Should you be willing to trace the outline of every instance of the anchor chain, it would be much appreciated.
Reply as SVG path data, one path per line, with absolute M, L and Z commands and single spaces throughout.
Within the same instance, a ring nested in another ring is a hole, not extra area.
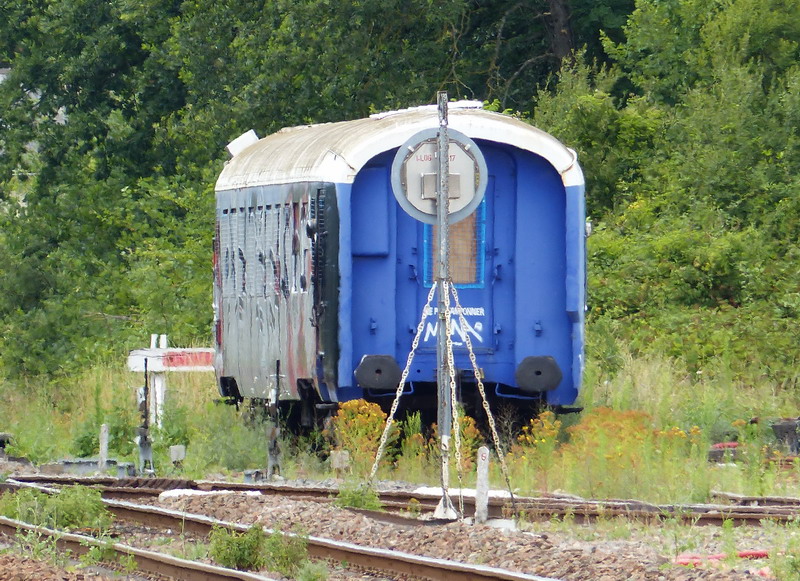
M 510 478 L 505 456 L 502 450 L 499 437 L 497 433 L 495 420 L 491 412 L 482 379 L 482 375 L 478 366 L 476 357 L 473 349 L 471 340 L 468 333 L 464 333 L 464 338 L 468 351 L 470 360 L 477 383 L 479 392 L 482 399 L 482 404 L 487 416 L 495 450 L 500 461 L 501 469 L 509 492 L 513 510 L 516 512 L 516 505 L 514 495 L 511 486 Z M 459 317 L 459 322 L 462 328 L 466 328 L 467 323 L 463 313 L 455 286 L 451 287 L 457 312 Z
M 409 372 L 424 329 L 424 324 L 431 311 L 430 307 L 437 285 L 433 285 L 428 295 L 426 303 L 422 310 L 422 315 L 419 323 L 417 327 L 415 336 L 412 342 L 412 347 L 407 358 L 406 366 L 402 372 L 395 395 L 385 427 L 380 439 L 379 448 L 376 455 L 375 461 L 370 472 L 369 481 L 373 481 L 375 477 L 388 440 L 388 436 L 390 431 Z

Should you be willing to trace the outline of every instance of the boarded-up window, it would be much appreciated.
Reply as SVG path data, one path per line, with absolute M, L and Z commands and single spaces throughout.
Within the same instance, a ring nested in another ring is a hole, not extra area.
M 452 281 L 457 287 L 464 288 L 482 287 L 484 281 L 485 201 L 471 215 L 449 227 L 449 264 Z M 438 263 L 438 226 L 432 225 L 424 225 L 425 272 L 425 281 L 428 286 L 432 285 L 436 278 Z

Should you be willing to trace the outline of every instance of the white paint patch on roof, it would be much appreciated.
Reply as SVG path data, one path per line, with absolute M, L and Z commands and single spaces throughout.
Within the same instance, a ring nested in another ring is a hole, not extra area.
M 352 183 L 362 167 L 375 156 L 398 147 L 419 131 L 438 127 L 438 111 L 435 104 L 408 109 L 377 114 L 365 119 L 285 128 L 246 147 L 227 163 L 216 184 L 216 191 L 225 191 L 248 187 L 312 181 L 339 183 Z M 583 184 L 584 180 L 574 152 L 552 136 L 514 117 L 483 110 L 476 101 L 450 103 L 448 113 L 448 127 L 461 132 L 474 140 L 486 140 L 510 145 L 539 155 L 551 163 L 561 176 L 566 186 Z

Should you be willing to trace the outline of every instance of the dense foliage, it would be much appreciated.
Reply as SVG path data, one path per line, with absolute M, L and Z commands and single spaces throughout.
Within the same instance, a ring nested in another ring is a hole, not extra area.
M 555 90 L 541 95 L 533 119 L 582 151 L 584 165 L 591 184 L 589 205 L 596 228 L 589 245 L 591 324 L 595 353 L 611 364 L 617 354 L 609 337 L 624 337 L 633 351 L 652 351 L 684 360 L 694 373 L 723 371 L 755 381 L 763 377 L 781 387 L 798 384 L 796 331 L 800 314 L 800 205 L 797 194 L 800 157 L 798 146 L 800 25 L 784 16 L 800 9 L 797 0 L 737 1 L 729 2 L 640 1 L 627 22 L 625 43 L 604 42 L 616 65 L 599 71 L 578 63 L 565 69 Z
M 611 372 L 620 358 L 619 344 L 680 358 L 696 373 L 728 372 L 790 386 L 798 382 L 796 332 L 800 310 L 800 200 L 796 194 L 800 161 L 800 21 L 786 16 L 799 13 L 800 0 L 602 0 L 445 0 L 368 0 L 343 4 L 326 0 L 265 0 L 261 2 L 120 0 L 10 0 L 0 5 L 0 65 L 11 69 L 0 89 L 0 355 L 5 374 L 63 373 L 88 360 L 139 345 L 150 332 L 169 333 L 175 343 L 209 343 L 213 184 L 225 158 L 223 145 L 250 127 L 262 135 L 287 125 L 354 118 L 379 110 L 433 102 L 437 89 L 518 111 L 578 150 L 588 181 L 589 210 L 595 231 L 589 241 L 590 293 L 590 355 Z

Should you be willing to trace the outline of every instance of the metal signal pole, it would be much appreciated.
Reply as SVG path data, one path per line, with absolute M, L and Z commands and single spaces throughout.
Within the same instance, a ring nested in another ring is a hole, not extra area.
M 437 419 L 440 439 L 442 463 L 442 486 L 443 496 L 437 511 L 440 517 L 446 517 L 456 514 L 448 494 L 449 476 L 449 446 L 451 434 L 452 407 L 450 389 L 450 375 L 448 351 L 449 309 L 449 290 L 448 286 L 450 279 L 449 260 L 449 139 L 447 127 L 448 121 L 448 97 L 446 92 L 439 92 L 437 97 L 439 120 L 439 131 L 437 135 L 438 175 L 437 202 L 438 250 L 437 287 L 438 301 L 437 363 L 438 409 Z
M 437 418 L 442 464 L 441 478 L 443 495 L 435 514 L 436 518 L 458 518 L 448 494 L 450 445 L 455 411 L 455 367 L 452 348 L 450 302 L 450 292 L 455 293 L 450 275 L 449 254 L 449 224 L 465 218 L 476 210 L 485 194 L 488 173 L 484 157 L 477 145 L 466 135 L 456 130 L 448 130 L 448 97 L 446 92 L 439 92 L 437 96 L 439 127 L 425 129 L 413 135 L 397 151 L 392 166 L 392 190 L 400 206 L 412 217 L 427 224 L 436 225 L 435 280 L 427 299 L 420 324 L 393 405 L 393 416 L 415 351 L 419 344 L 419 334 L 428 315 L 433 296 L 438 292 L 437 314 Z M 431 195 L 430 177 L 434 174 L 439 178 L 435 182 L 435 195 Z M 452 208 L 450 202 L 450 191 L 451 176 L 455 187 Z M 385 443 L 385 432 L 382 438 L 381 451 Z M 373 467 L 373 477 L 377 464 L 377 460 Z M 460 453 L 456 444 L 456 457 Z M 457 175 L 451 175 L 451 167 Z

